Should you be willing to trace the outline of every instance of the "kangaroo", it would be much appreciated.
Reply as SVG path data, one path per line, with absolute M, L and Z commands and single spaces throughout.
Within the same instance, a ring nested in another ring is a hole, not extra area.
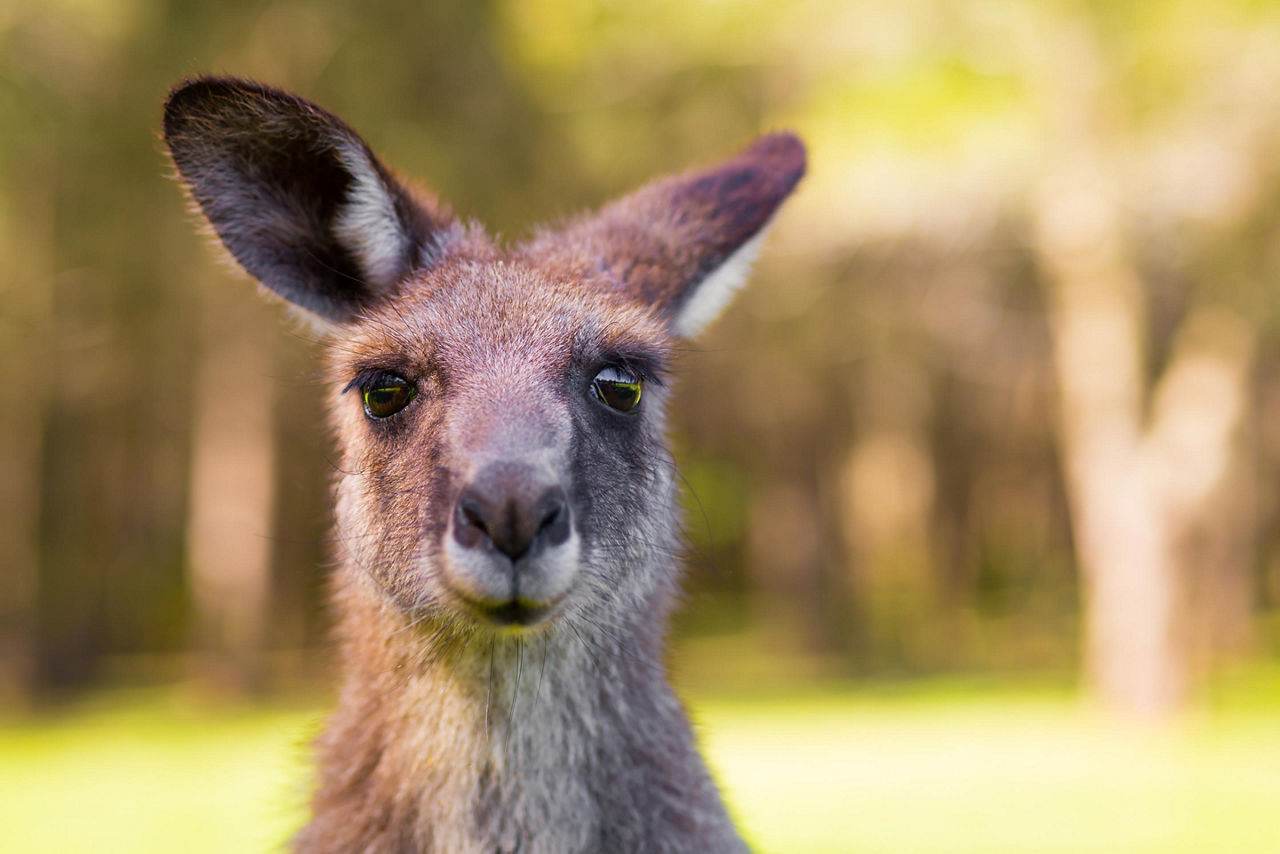
M 331 419 L 341 451 L 334 486 L 337 566 L 330 579 L 342 678 L 337 707 L 318 741 L 318 777 L 310 820 L 293 842 L 301 852 L 728 852 L 745 850 L 695 744 L 688 718 L 664 676 L 663 641 L 680 574 L 678 492 L 664 426 L 673 351 L 712 320 L 745 278 L 766 226 L 805 172 L 805 147 L 791 133 L 768 134 L 716 167 L 662 179 L 602 208 L 505 248 L 425 192 L 409 190 L 346 123 L 307 100 L 254 82 L 205 76 L 176 86 L 164 104 L 163 135 L 178 175 L 214 233 L 248 274 L 322 326 L 326 343 Z

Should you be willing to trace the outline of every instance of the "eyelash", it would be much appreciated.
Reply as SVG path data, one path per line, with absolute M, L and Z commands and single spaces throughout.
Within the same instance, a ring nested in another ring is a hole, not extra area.
M 353 390 L 358 390 L 362 393 L 374 388 L 379 380 L 388 376 L 401 378 L 413 382 L 407 373 L 395 368 L 368 368 L 360 370 L 352 380 L 342 389 L 341 394 L 345 394 Z
M 620 369 L 637 377 L 643 382 L 659 386 L 664 385 L 664 371 L 656 366 L 656 362 L 643 356 L 618 354 L 612 354 L 593 362 L 594 366 L 589 372 L 593 377 L 606 368 Z

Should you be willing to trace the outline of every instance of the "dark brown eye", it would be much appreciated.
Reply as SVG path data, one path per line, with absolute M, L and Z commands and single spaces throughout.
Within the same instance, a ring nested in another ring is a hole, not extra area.
M 619 412 L 630 412 L 639 405 L 643 384 L 641 378 L 621 367 L 608 367 L 601 370 L 594 379 L 591 386 L 594 396 L 604 404 Z
M 375 419 L 385 419 L 405 408 L 417 396 L 417 390 L 408 380 L 393 374 L 385 373 L 374 376 L 363 392 L 364 410 L 369 417 Z

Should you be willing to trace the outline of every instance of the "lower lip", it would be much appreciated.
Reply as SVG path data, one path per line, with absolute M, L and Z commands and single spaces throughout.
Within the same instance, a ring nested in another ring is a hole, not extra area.
M 565 596 L 560 596 L 546 605 L 530 606 L 520 604 L 518 600 L 512 600 L 497 606 L 482 604 L 467 596 L 450 589 L 469 612 L 486 623 L 505 629 L 519 630 L 532 628 L 546 621 L 559 611 Z
M 526 607 L 514 601 L 495 608 L 483 608 L 482 612 L 486 619 L 500 626 L 509 627 L 529 628 L 543 621 L 555 606 L 533 607 Z

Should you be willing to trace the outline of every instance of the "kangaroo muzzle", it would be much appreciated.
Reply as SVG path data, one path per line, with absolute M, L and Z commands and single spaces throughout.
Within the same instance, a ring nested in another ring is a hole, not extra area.
M 452 514 L 446 547 L 445 575 L 449 588 L 473 614 L 498 625 L 531 626 L 547 618 L 567 595 L 576 576 L 577 540 L 571 525 L 572 514 L 564 487 L 528 464 L 498 464 L 488 466 L 461 490 Z
M 516 463 L 495 463 L 485 468 L 461 490 L 452 519 L 453 537 L 464 548 L 485 551 L 494 550 L 508 558 L 516 568 L 525 557 L 533 558 L 544 547 L 562 545 L 569 538 L 571 513 L 563 487 L 532 466 Z

